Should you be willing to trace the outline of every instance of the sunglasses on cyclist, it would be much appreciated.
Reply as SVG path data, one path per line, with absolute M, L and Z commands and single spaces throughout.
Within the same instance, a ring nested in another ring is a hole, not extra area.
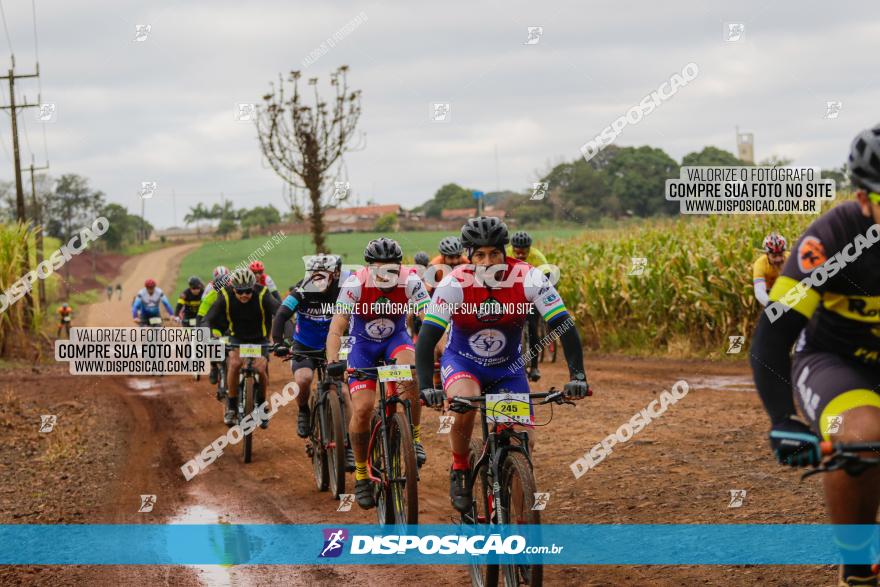
M 247 287 L 245 288 L 234 288 L 234 292 L 238 295 L 252 295 L 253 293 L 253 288 Z

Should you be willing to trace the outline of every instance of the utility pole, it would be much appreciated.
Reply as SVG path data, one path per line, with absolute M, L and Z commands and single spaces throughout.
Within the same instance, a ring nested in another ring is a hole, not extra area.
M 35 187 L 34 172 L 49 169 L 48 161 L 45 166 L 39 167 L 34 167 L 33 158 L 29 168 L 32 191 L 31 205 L 34 225 L 38 228 L 35 234 L 36 263 L 38 267 L 43 262 L 44 258 L 43 233 L 42 207 L 38 204 Z M 38 280 L 39 303 L 41 309 L 45 309 L 46 303 L 45 284 L 43 279 Z
M 7 109 L 11 111 L 11 119 L 16 188 L 16 210 L 17 220 L 23 224 L 27 223 L 25 204 L 22 182 L 20 155 L 17 128 L 17 109 L 35 107 L 39 105 L 25 103 L 18 106 L 15 101 L 14 84 L 15 79 L 39 77 L 39 66 L 34 74 L 14 75 L 15 64 L 13 55 L 10 69 L 7 76 L 0 76 L 0 80 L 5 79 L 9 81 L 10 105 L 0 109 Z M 29 290 L 25 296 L 25 323 L 30 327 L 33 305 L 33 300 Z M 22 276 L 29 271 L 29 259 L 28 242 L 26 237 L 24 245 L 24 255 L 22 261 Z

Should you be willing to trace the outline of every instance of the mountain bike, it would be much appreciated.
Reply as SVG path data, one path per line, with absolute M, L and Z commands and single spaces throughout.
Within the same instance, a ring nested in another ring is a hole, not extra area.
M 342 395 L 342 382 L 328 377 L 326 370 L 326 360 L 323 350 L 311 351 L 291 351 L 290 357 L 305 358 L 312 359 L 315 363 L 314 371 L 317 382 L 315 392 L 310 394 L 309 401 L 310 412 L 309 439 L 306 450 L 312 461 L 314 477 L 319 491 L 330 491 L 334 498 L 345 492 L 346 457 L 346 419 L 344 399 Z
M 182 318 L 180 324 L 181 327 L 186 328 L 196 328 L 198 325 L 198 318 Z M 200 381 L 200 373 L 196 373 L 192 376 L 196 382 Z
M 251 414 L 257 426 L 261 422 L 259 413 L 254 411 L 265 399 L 263 384 L 254 365 L 255 360 L 262 356 L 268 361 L 268 354 L 273 345 L 265 343 L 261 344 L 226 343 L 228 349 L 239 349 L 239 355 L 243 362 L 239 376 L 238 388 L 236 424 L 240 425 L 247 415 Z M 252 460 L 252 448 L 254 428 L 250 433 L 243 435 L 242 443 L 243 447 L 243 461 L 249 464 Z
M 216 399 L 222 403 L 224 403 L 228 393 L 227 380 L 227 370 L 228 364 L 227 357 L 229 341 L 229 336 L 221 336 L 218 340 L 224 344 L 224 351 L 222 361 L 216 363 L 213 367 L 217 369 Z M 224 414 L 225 412 L 225 405 L 224 406 Z
M 540 512 L 534 509 L 536 484 L 533 474 L 528 435 L 525 431 L 517 431 L 514 426 L 520 424 L 530 424 L 533 417 L 533 400 L 542 399 L 539 405 L 551 403 L 575 405 L 573 401 L 565 398 L 562 391 L 551 389 L 547 392 L 533 393 L 512 393 L 502 390 L 497 393 L 468 397 L 456 396 L 450 399 L 449 410 L 460 413 L 479 409 L 483 440 L 471 439 L 469 454 L 470 467 L 467 482 L 475 499 L 471 511 L 460 516 L 463 524 L 506 525 L 515 524 L 540 525 Z M 473 586 L 495 586 L 501 575 L 506 586 L 528 585 L 541 586 L 543 577 L 543 566 L 535 564 L 490 565 L 473 562 L 470 567 L 470 575 Z M 491 527 L 485 533 L 491 533 Z
M 368 446 L 368 475 L 373 484 L 374 498 L 377 506 L 379 524 L 418 524 L 418 471 L 412 435 L 412 421 L 410 400 L 399 397 L 397 389 L 397 381 L 412 379 L 413 365 L 397 365 L 390 359 L 385 365 L 366 368 L 347 368 L 346 373 L 362 380 L 369 374 L 378 374 L 379 403 L 371 421 L 371 434 Z M 398 404 L 404 408 L 401 413 L 397 408 Z

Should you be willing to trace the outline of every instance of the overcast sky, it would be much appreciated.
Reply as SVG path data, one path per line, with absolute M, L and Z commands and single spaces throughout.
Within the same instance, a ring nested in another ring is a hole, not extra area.
M 283 208 L 282 183 L 261 160 L 254 125 L 235 120 L 238 103 L 258 102 L 279 73 L 302 68 L 307 76 L 320 76 L 326 94 L 328 73 L 341 64 L 350 65 L 349 85 L 363 91 L 363 113 L 358 128 L 367 135 L 366 149 L 345 156 L 354 195 L 411 207 L 428 199 L 443 183 L 452 182 L 488 191 L 496 189 L 495 145 L 498 151 L 500 188 L 524 190 L 548 164 L 576 158 L 582 145 L 691 61 L 699 66 L 699 76 L 639 123 L 625 128 L 614 143 L 623 146 L 649 145 L 662 148 L 675 159 L 709 144 L 735 152 L 735 127 L 754 132 L 757 159 L 776 154 L 793 158 L 796 164 L 827 167 L 842 164 L 853 134 L 879 120 L 880 86 L 876 81 L 876 40 L 880 34 L 877 2 L 782 2 L 778 1 L 608 2 L 347 2 L 235 1 L 165 2 L 36 0 L 43 102 L 56 104 L 57 120 L 39 124 L 34 109 L 23 111 L 29 141 L 20 128 L 24 164 L 33 150 L 38 166 L 44 162 L 43 127 L 53 174 L 80 173 L 115 201 L 139 213 L 141 181 L 158 181 L 159 193 L 146 206 L 146 218 L 160 228 L 175 222 L 170 190 L 175 189 L 178 225 L 190 205 L 219 202 L 221 191 L 239 207 L 270 203 Z M 3 2 L 18 73 L 31 73 L 34 65 L 34 31 L 29 1 Z M 317 61 L 303 69 L 303 60 L 359 14 L 362 22 Z M 13 179 L 9 117 L 2 122 L 1 179 Z M 451 103 L 451 121 L 431 122 L 431 103 Z M 18 80 L 16 95 L 36 99 L 36 81 Z M 727 42 L 725 22 L 745 24 L 742 40 Z M 827 101 L 842 102 L 838 118 L 825 118 Z M 531 26 L 544 27 L 538 44 L 525 44 Z M 136 24 L 152 26 L 146 41 L 135 42 Z M 9 45 L 0 39 L 0 61 L 8 63 Z M 8 88 L 0 91 L 3 106 L 8 103 Z

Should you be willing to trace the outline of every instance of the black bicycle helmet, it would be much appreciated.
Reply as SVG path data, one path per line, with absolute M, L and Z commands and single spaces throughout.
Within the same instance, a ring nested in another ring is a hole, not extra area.
M 427 267 L 430 262 L 430 259 L 427 253 L 423 251 L 415 253 L 414 260 L 414 264 L 423 266 Z
M 461 240 L 455 236 L 448 236 L 441 240 L 438 248 L 440 253 L 445 256 L 451 256 L 453 257 L 461 255 L 463 250 L 463 246 Z
M 200 279 L 200 278 L 196 276 L 193 276 L 189 278 L 188 282 L 188 286 L 191 288 L 204 288 L 203 283 Z
M 486 246 L 502 247 L 509 242 L 507 225 L 497 217 L 479 217 L 469 219 L 465 225 L 461 228 L 461 240 L 464 246 L 470 249 Z
M 390 262 L 401 263 L 403 256 L 402 251 L 398 243 L 391 239 L 384 237 L 370 241 L 364 251 L 364 260 L 369 263 L 378 262 Z
M 518 231 L 512 235 L 511 239 L 511 243 L 513 247 L 520 248 L 527 248 L 531 247 L 533 241 L 531 236 L 527 232 L 523 231 Z
M 858 187 L 875 192 L 880 192 L 880 123 L 871 128 L 861 131 L 852 142 L 848 162 L 849 173 L 852 183 Z

